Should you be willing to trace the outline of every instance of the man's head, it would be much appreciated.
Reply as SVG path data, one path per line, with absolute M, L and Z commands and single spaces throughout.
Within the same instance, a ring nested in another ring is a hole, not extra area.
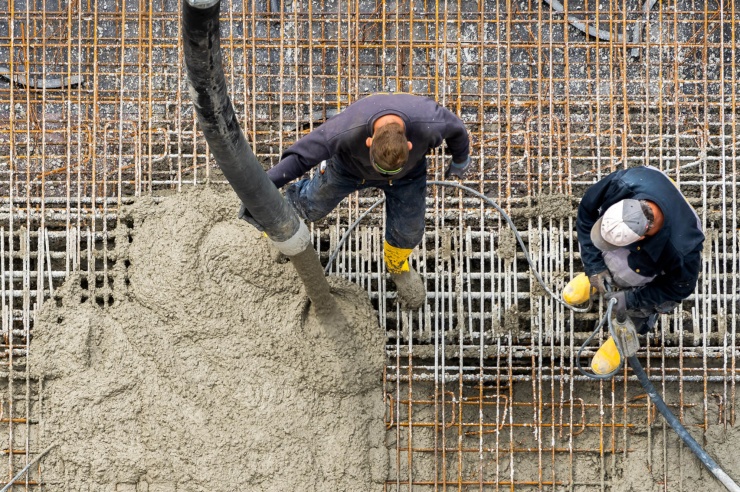
M 376 170 L 382 174 L 389 175 L 397 174 L 401 170 L 408 160 L 409 152 L 411 148 L 411 143 L 407 140 L 401 119 L 401 123 L 394 121 L 387 122 L 376 126 L 373 136 L 367 139 L 367 146 L 369 147 L 370 159 Z
M 595 246 L 602 251 L 610 251 L 626 246 L 644 238 L 651 227 L 654 219 L 653 210 L 647 202 L 633 199 L 626 199 L 618 202 L 609 207 L 602 217 L 597 220 L 591 231 L 591 238 Z

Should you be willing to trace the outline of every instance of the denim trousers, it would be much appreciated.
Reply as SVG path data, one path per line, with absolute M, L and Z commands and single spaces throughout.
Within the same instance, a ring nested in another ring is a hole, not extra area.
M 342 170 L 341 163 L 334 159 L 327 160 L 324 172 L 316 172 L 312 178 L 304 178 L 286 188 L 285 197 L 303 219 L 313 223 L 327 215 L 347 196 L 353 192 L 369 188 L 375 188 L 383 191 L 385 198 L 386 223 L 385 238 L 390 245 L 399 248 L 412 249 L 419 244 L 423 237 L 425 226 L 426 192 L 426 163 L 420 163 L 408 174 L 397 180 L 390 179 L 368 180 L 354 176 Z

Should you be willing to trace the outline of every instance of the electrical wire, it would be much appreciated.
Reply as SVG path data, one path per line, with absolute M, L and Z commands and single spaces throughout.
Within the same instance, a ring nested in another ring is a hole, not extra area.
M 453 187 L 461 189 L 479 198 L 484 202 L 494 207 L 502 216 L 513 232 L 521 248 L 525 258 L 534 276 L 544 290 L 548 294 L 557 302 L 569 309 L 575 312 L 589 312 L 593 304 L 589 298 L 588 306 L 581 308 L 576 306 L 572 306 L 553 293 L 544 281 L 535 267 L 521 236 L 509 215 L 496 203 L 491 199 L 485 195 L 471 188 L 456 182 L 448 181 L 433 181 L 427 181 L 427 186 L 434 186 Z M 324 273 L 328 273 L 337 256 L 339 251 L 351 233 L 369 212 L 384 202 L 385 198 L 381 198 L 370 207 L 352 223 L 340 240 L 336 248 L 329 258 Z

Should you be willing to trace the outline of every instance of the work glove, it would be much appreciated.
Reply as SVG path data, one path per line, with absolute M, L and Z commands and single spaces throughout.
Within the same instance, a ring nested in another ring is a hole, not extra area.
M 624 322 L 627 317 L 627 312 L 626 291 L 609 291 L 604 295 L 606 302 L 611 302 L 611 299 L 616 299 L 616 304 L 613 306 L 612 311 L 615 315 L 617 320 L 620 322 Z
M 238 218 L 246 221 L 253 226 L 260 232 L 264 232 L 264 228 L 257 223 L 248 210 L 244 204 L 242 203 L 239 211 Z
M 446 170 L 444 176 L 446 180 L 453 176 L 459 179 L 463 179 L 468 168 L 470 164 L 470 157 L 468 156 L 464 162 L 460 163 L 456 163 L 451 161 Z
M 608 286 L 612 283 L 612 278 L 608 269 L 606 269 L 589 277 L 589 282 L 593 288 L 597 289 L 598 293 L 603 295 L 607 290 Z

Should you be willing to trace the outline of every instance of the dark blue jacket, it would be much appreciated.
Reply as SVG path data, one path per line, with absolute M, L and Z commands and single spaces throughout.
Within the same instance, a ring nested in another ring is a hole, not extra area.
M 601 253 L 591 241 L 590 234 L 593 225 L 612 204 L 624 199 L 644 199 L 656 203 L 664 214 L 664 223 L 658 233 L 625 247 L 630 251 L 628 262 L 630 268 L 644 276 L 658 275 L 655 279 L 646 285 L 628 292 L 626 299 L 629 308 L 651 308 L 667 301 L 679 302 L 687 297 L 694 291 L 701 266 L 701 255 L 704 238 L 698 217 L 673 182 L 662 171 L 649 167 L 637 167 L 612 173 L 589 188 L 584 195 L 579 205 L 577 219 L 577 233 L 586 274 L 590 276 L 606 269 Z
M 403 93 L 387 94 L 370 95 L 355 102 L 297 141 L 284 152 L 279 163 L 268 171 L 268 175 L 278 188 L 304 174 L 322 161 L 333 157 L 346 173 L 367 180 L 399 179 L 422 166 L 427 166 L 425 157 L 429 150 L 440 145 L 445 140 L 455 163 L 465 162 L 469 154 L 469 139 L 465 126 L 459 118 L 432 99 Z M 374 121 L 387 114 L 395 114 L 404 120 L 407 139 L 412 143 L 408 163 L 401 172 L 390 178 L 379 173 L 371 164 L 366 139 L 372 137 Z

